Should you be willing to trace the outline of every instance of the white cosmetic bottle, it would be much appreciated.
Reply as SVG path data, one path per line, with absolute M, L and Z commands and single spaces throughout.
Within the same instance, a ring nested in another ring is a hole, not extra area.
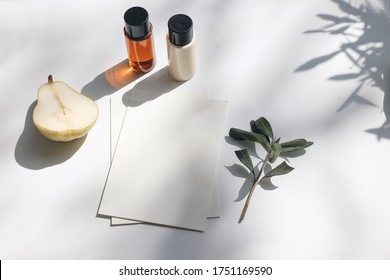
M 195 75 L 196 69 L 196 53 L 195 36 L 193 30 L 193 22 L 189 16 L 182 14 L 178 14 L 171 17 L 168 22 L 168 33 L 166 39 L 167 43 L 168 61 L 168 71 L 173 79 L 179 81 L 186 81 L 190 79 Z

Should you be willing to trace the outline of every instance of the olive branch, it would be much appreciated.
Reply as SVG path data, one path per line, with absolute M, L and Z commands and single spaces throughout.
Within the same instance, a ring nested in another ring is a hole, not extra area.
M 285 142 L 280 143 L 281 137 L 277 138 L 275 137 L 271 126 L 267 119 L 261 116 L 258 120 L 250 122 L 251 131 L 247 131 L 236 128 L 231 128 L 229 132 L 229 136 L 234 139 L 239 141 L 243 141 L 245 140 L 258 143 L 264 148 L 267 153 L 260 169 L 257 175 L 256 174 L 252 160 L 247 149 L 235 151 L 236 155 L 240 161 L 253 175 L 253 183 L 248 194 L 243 210 L 239 219 L 239 224 L 244 219 L 254 191 L 257 185 L 261 183 L 264 179 L 286 174 L 292 171 L 294 168 L 288 165 L 285 161 L 265 173 L 265 169 L 268 164 L 273 163 L 281 156 L 303 151 L 314 143 L 301 138 Z

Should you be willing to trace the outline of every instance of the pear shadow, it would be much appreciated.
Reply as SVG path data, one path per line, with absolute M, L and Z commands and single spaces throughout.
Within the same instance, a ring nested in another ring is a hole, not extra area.
M 107 95 L 109 95 L 124 87 L 133 82 L 139 78 L 143 76 L 143 74 L 133 72 L 129 66 L 127 58 L 114 66 L 108 69 L 94 78 L 94 80 L 85 85 L 81 90 L 82 93 L 95 101 Z
M 149 76 L 138 83 L 130 90 L 123 95 L 122 100 L 123 104 L 128 107 L 136 107 L 141 105 L 146 102 L 151 101 L 173 90 L 186 82 L 178 82 L 172 79 L 169 74 L 167 65 L 155 73 Z
M 38 131 L 33 123 L 32 118 L 33 110 L 38 101 L 34 101 L 27 110 L 24 129 L 17 142 L 15 147 L 14 156 L 17 163 L 22 167 L 33 170 L 38 170 L 63 163 L 72 157 L 77 152 L 84 142 L 87 136 L 87 135 L 77 139 L 67 142 L 58 142 L 47 139 Z

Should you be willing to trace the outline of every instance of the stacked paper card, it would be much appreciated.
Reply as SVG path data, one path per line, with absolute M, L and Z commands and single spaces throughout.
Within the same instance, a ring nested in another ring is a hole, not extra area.
M 112 162 L 100 205 L 98 214 L 111 217 L 113 225 L 140 223 L 145 223 L 175 227 L 200 231 L 204 231 L 207 217 L 218 217 L 218 211 L 217 190 L 215 182 L 216 168 L 221 141 L 223 137 L 223 128 L 226 106 L 226 102 L 197 97 L 186 96 L 182 94 L 167 93 L 153 98 L 144 98 L 128 94 L 121 99 L 111 99 L 112 129 Z

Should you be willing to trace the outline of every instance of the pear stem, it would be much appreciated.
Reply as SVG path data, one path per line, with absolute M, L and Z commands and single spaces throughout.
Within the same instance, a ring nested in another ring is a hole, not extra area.
M 53 83 L 53 79 L 52 75 L 49 75 L 48 78 L 48 82 L 49 84 Z

